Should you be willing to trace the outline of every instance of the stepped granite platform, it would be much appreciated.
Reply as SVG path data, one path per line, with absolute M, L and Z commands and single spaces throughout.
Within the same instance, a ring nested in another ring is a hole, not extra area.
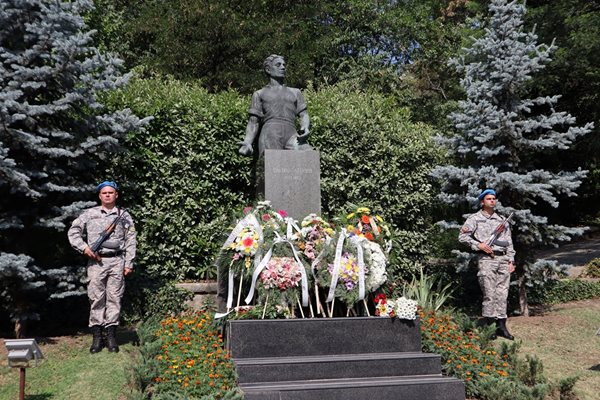
M 285 320 L 248 320 L 230 321 L 227 330 L 227 346 L 235 363 L 240 387 L 244 392 L 246 400 L 400 400 L 465 400 L 465 390 L 463 382 L 457 379 L 442 376 L 440 355 L 422 353 L 418 321 L 371 317 L 350 318 L 297 319 Z

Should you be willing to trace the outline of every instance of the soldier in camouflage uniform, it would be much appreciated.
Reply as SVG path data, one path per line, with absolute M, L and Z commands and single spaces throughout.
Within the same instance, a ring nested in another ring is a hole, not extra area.
M 117 208 L 118 188 L 115 182 L 104 181 L 96 187 L 101 205 L 88 209 L 74 221 L 68 232 L 68 239 L 73 248 L 88 258 L 87 273 L 89 281 L 88 286 L 88 295 L 91 306 L 89 320 L 89 325 L 93 335 L 93 341 L 89 352 L 94 353 L 101 351 L 104 346 L 103 329 L 106 331 L 107 347 L 110 352 L 119 352 L 116 337 L 116 329 L 118 325 L 122 298 L 125 286 L 124 277 L 132 273 L 136 251 L 136 235 L 132 218 L 127 211 Z M 121 218 L 114 230 L 95 254 L 90 247 L 95 243 L 102 233 L 120 214 Z
M 496 192 L 491 189 L 486 189 L 479 196 L 482 209 L 478 212 L 469 216 L 459 232 L 459 241 L 469 246 L 472 250 L 477 252 L 478 258 L 478 279 L 483 294 L 482 315 L 486 324 L 497 324 L 496 335 L 512 340 L 514 339 L 506 327 L 507 311 L 507 299 L 511 273 L 515 270 L 514 261 L 515 254 L 509 227 L 503 231 L 497 240 L 490 246 L 486 243 L 499 225 L 503 223 L 504 219 L 494 211 L 496 204 Z

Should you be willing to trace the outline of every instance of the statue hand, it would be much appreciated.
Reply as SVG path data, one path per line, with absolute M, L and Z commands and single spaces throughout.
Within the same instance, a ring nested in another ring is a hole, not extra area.
M 253 150 L 252 145 L 242 141 L 243 142 L 238 142 L 238 145 L 240 145 L 239 151 L 238 149 L 239 154 L 246 156 L 250 156 L 253 154 Z
M 297 137 L 298 142 L 301 144 L 303 144 L 307 142 L 308 138 L 310 133 L 308 129 L 300 129 L 300 133 Z

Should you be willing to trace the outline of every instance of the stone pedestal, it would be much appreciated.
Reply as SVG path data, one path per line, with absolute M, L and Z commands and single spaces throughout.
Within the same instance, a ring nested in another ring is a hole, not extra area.
M 265 150 L 264 154 L 259 161 L 257 179 L 259 196 L 270 201 L 273 208 L 277 210 L 283 209 L 293 218 L 300 221 L 307 215 L 311 213 L 320 214 L 321 209 L 320 204 L 320 161 L 319 152 L 314 150 L 293 151 L 289 150 Z
M 188 282 L 175 284 L 175 286 L 181 289 L 185 289 L 194 293 L 194 297 L 186 304 L 196 309 L 201 309 L 205 304 L 215 306 L 217 302 L 217 282 L 213 281 L 207 282 Z

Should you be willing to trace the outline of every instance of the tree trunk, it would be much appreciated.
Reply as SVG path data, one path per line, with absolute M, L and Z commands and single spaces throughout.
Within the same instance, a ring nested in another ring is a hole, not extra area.
M 526 275 L 524 269 L 519 273 L 518 282 L 519 300 L 520 312 L 522 316 L 529 317 L 529 312 L 527 295 L 526 284 Z

